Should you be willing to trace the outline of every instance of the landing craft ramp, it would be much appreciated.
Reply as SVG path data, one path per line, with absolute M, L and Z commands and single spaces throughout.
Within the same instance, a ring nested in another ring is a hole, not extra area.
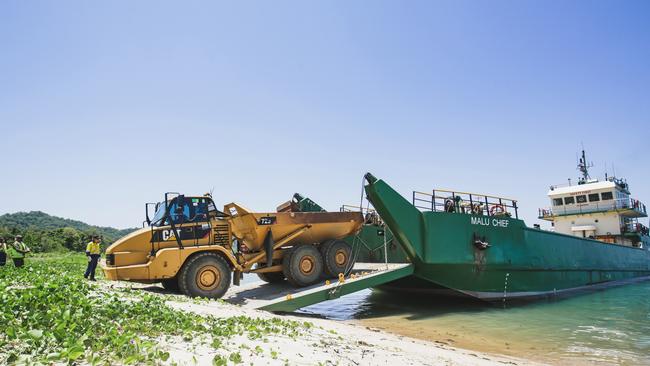
M 283 311 L 287 312 L 325 301 L 330 300 L 365 289 L 381 285 L 413 274 L 413 265 L 408 263 L 356 263 L 350 275 L 342 281 L 332 279 L 330 284 L 326 284 L 324 279 L 320 284 L 302 288 L 291 287 L 287 282 L 270 284 L 257 282 L 247 285 L 231 288 L 222 299 L 228 302 L 251 308 L 277 312 Z

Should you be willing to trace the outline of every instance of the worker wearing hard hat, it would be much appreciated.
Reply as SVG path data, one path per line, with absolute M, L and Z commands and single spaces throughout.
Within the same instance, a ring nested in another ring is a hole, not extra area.
M 90 279 L 91 281 L 95 281 L 95 271 L 99 260 L 101 255 L 100 238 L 97 236 L 93 236 L 91 241 L 87 245 L 85 253 L 88 258 L 88 263 L 84 278 Z
M 8 254 L 12 259 L 15 267 L 23 267 L 25 255 L 31 251 L 23 241 L 22 235 L 16 235 L 15 240 L 13 244 L 8 246 Z
M 2 237 L 0 237 L 0 266 L 4 266 L 6 263 L 7 253 L 7 249 L 5 239 Z

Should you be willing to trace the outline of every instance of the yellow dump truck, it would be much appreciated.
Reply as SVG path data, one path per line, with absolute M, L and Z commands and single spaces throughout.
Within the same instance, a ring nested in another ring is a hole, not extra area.
M 238 286 L 242 273 L 255 273 L 262 279 L 268 282 L 288 280 L 294 286 L 309 286 L 324 277 L 334 277 L 352 268 L 352 252 L 349 244 L 340 239 L 358 233 L 362 226 L 363 218 L 361 212 L 293 212 L 291 201 L 278 207 L 278 212 L 254 213 L 235 203 L 226 204 L 223 211 L 219 211 L 209 195 L 192 197 L 174 193 L 165 193 L 165 201 L 155 204 L 153 218 L 149 218 L 149 209 L 153 204 L 145 204 L 146 220 L 142 228 L 120 239 L 107 248 L 104 272 L 108 279 L 148 283 L 161 283 L 167 290 L 178 291 L 193 297 L 219 298 L 226 292 L 232 282 Z

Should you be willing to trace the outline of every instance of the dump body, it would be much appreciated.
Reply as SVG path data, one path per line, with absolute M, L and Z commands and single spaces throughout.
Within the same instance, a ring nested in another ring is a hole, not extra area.
M 228 220 L 233 234 L 238 240 L 246 245 L 249 250 L 254 251 L 261 250 L 268 232 L 271 231 L 274 239 L 278 240 L 306 226 L 309 228 L 284 245 L 311 244 L 319 243 L 332 239 L 341 239 L 359 232 L 363 224 L 363 215 L 359 212 L 285 212 L 263 213 L 252 213 L 238 205 L 232 203 L 225 206 L 227 212 L 231 215 Z

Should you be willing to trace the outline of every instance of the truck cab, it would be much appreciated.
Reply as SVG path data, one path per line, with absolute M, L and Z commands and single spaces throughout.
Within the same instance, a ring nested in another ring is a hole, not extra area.
M 204 274 L 204 287 L 210 289 L 210 279 L 226 276 L 230 282 L 230 273 L 238 261 L 232 247 L 231 234 L 226 214 L 216 209 L 214 202 L 210 196 L 187 196 L 175 193 L 165 193 L 165 201 L 145 204 L 145 220 L 142 228 L 118 240 L 106 249 L 106 263 L 103 268 L 107 278 L 113 280 L 122 280 L 149 283 L 161 282 L 165 288 L 175 291 L 179 290 L 178 275 L 187 258 L 201 251 L 218 255 L 226 265 L 227 273 L 216 274 L 214 268 L 210 274 Z M 152 205 L 155 213 L 150 217 L 149 212 Z

